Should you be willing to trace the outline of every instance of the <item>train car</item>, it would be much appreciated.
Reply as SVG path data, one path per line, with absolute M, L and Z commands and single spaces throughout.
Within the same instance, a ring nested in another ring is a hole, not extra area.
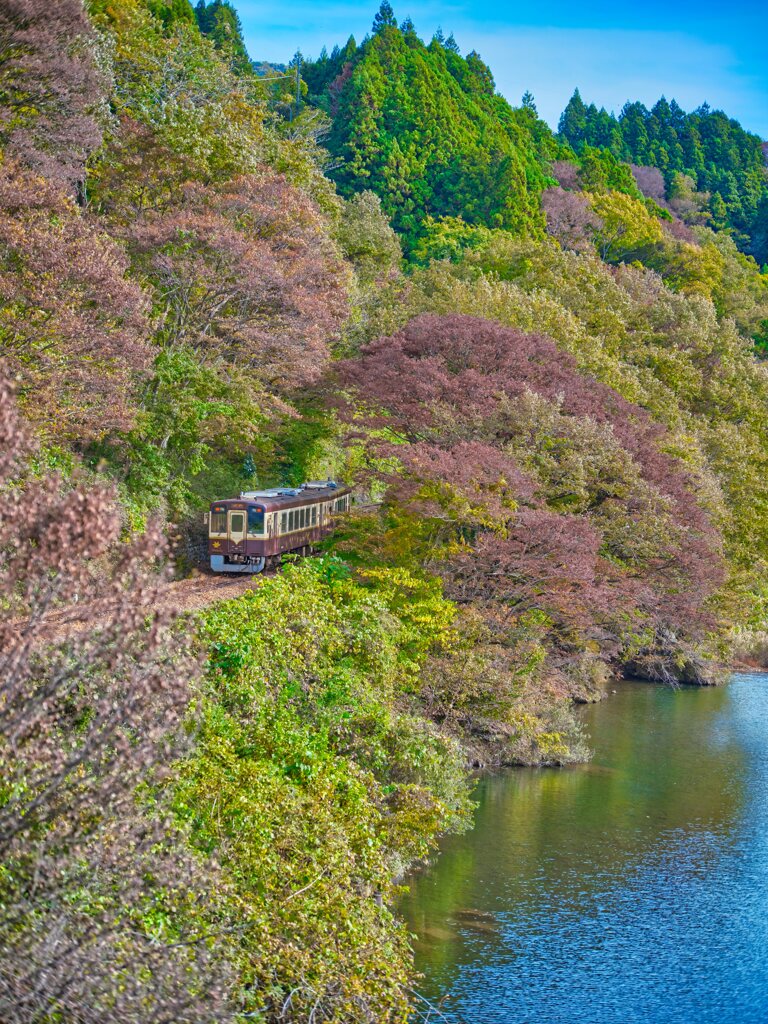
M 207 515 L 208 545 L 211 569 L 216 572 L 241 573 L 258 573 L 285 553 L 291 552 L 304 554 L 332 531 L 334 518 L 350 509 L 352 489 L 329 480 L 307 482 L 296 488 L 242 492 L 239 497 L 213 502 Z

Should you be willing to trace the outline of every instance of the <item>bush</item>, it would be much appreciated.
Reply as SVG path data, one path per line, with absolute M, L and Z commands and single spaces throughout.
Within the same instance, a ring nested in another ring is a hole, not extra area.
M 220 906 L 240 919 L 243 1008 L 265 1020 L 304 1020 L 313 1007 L 327 1019 L 396 1021 L 405 1020 L 410 959 L 406 933 L 390 909 L 396 890 L 393 879 L 413 858 L 424 856 L 442 831 L 464 827 L 468 807 L 462 748 L 409 709 L 414 682 L 429 654 L 451 644 L 453 613 L 432 582 L 422 583 L 402 571 L 379 570 L 353 580 L 342 562 L 328 557 L 294 564 L 241 598 L 210 609 L 199 617 L 199 637 L 208 655 L 207 685 L 201 698 L 202 733 L 194 754 L 177 766 L 174 788 L 177 815 L 190 829 L 195 849 L 217 859 L 224 876 Z

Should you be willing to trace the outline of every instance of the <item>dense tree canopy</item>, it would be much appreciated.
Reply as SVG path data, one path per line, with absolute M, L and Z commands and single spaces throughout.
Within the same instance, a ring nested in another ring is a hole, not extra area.
M 159 213 L 149 211 L 126 228 L 125 237 L 136 268 L 153 284 L 164 345 L 186 345 L 204 359 L 220 358 L 250 367 L 254 377 L 280 393 L 317 377 L 328 357 L 328 344 L 346 315 L 345 274 L 312 203 L 283 179 L 265 168 L 260 174 L 238 178 L 221 186 L 187 186 L 179 204 Z
M 378 454 L 401 463 L 406 483 L 401 497 L 420 518 L 454 518 L 455 537 L 443 536 L 444 554 L 459 537 L 478 536 L 473 552 L 460 555 L 462 592 L 518 611 L 542 611 L 561 626 L 608 625 L 610 608 L 636 608 L 639 618 L 631 628 L 639 633 L 645 625 L 697 639 L 711 622 L 704 605 L 723 579 L 716 532 L 696 498 L 697 485 L 684 466 L 664 452 L 665 434 L 646 412 L 577 370 L 575 361 L 546 338 L 474 318 L 421 316 L 394 337 L 379 340 L 341 367 L 342 379 L 376 417 L 372 421 L 388 440 L 373 442 Z
M 133 1024 L 175 1020 L 230 1021 L 233 975 L 223 946 L 214 958 L 199 935 L 213 923 L 199 900 L 200 887 L 212 888 L 218 883 L 214 866 L 194 860 L 161 800 L 138 802 L 135 790 L 158 779 L 165 764 L 184 749 L 182 725 L 197 667 L 161 607 L 166 579 L 155 570 L 165 546 L 157 528 L 121 544 L 121 512 L 110 487 L 65 484 L 60 477 L 28 478 L 34 446 L 23 424 L 7 381 L 0 378 L 0 686 L 0 774 L 2 778 L 0 809 L 0 1015 L 11 1024 L 49 1018 L 97 1024 L 114 1015 Z M 66 627 L 80 603 L 89 609 L 91 627 L 67 638 Z M 101 573 L 93 573 L 94 560 L 101 561 Z
M 326 143 L 333 154 L 344 161 L 334 175 L 345 195 L 367 187 L 380 196 L 384 209 L 408 244 L 414 243 L 427 216 L 462 215 L 468 222 L 534 232 L 540 229 L 537 194 L 545 180 L 540 158 L 557 155 L 558 147 L 548 128 L 536 134 L 539 123 L 531 108 L 516 112 L 497 93 L 489 70 L 475 52 L 462 59 L 456 49 L 434 40 L 426 47 L 410 29 L 399 29 L 388 5 L 378 13 L 374 35 L 357 48 L 353 42 L 305 68 L 312 100 L 330 113 L 335 121 Z
M 235 7 L 226 0 L 212 0 L 208 3 L 203 0 L 198 0 L 194 12 L 200 31 L 214 42 L 217 47 L 231 54 L 242 68 L 248 68 L 249 60 L 243 37 L 241 21 Z
M 768 235 L 768 199 L 755 139 L 719 112 L 630 104 L 617 120 L 573 97 L 555 137 L 527 92 L 516 109 L 497 94 L 490 67 L 438 30 L 428 45 L 383 2 L 365 41 L 253 69 L 234 5 L 226 0 L 9 0 L 0 11 L 0 356 L 13 381 L 0 384 L 0 1019 L 87 1024 L 255 1020 L 268 1024 L 401 1024 L 413 1018 L 411 949 L 396 910 L 396 877 L 469 819 L 467 763 L 566 765 L 589 755 L 571 702 L 601 698 L 612 675 L 705 683 L 718 679 L 739 624 L 742 644 L 768 645 L 768 363 L 768 276 L 757 263 Z M 339 521 L 321 557 L 290 559 L 246 593 L 179 622 L 170 621 L 165 535 L 192 559 L 202 537 L 203 512 L 214 498 L 329 476 L 355 484 L 361 503 Z
M 0 349 L 7 368 L 17 377 L 24 411 L 50 441 L 82 445 L 93 439 L 128 427 L 135 416 L 136 387 L 139 377 L 148 370 L 152 356 L 149 338 L 148 301 L 140 288 L 126 277 L 128 264 L 123 251 L 51 184 L 9 162 L 0 169 Z
M 104 71 L 98 58 L 96 37 L 81 0 L 62 0 L 52 6 L 44 0 L 10 0 L 0 8 L 0 143 L 6 151 L 37 171 L 70 189 L 82 181 L 85 159 L 100 141 L 99 115 L 103 115 L 106 84 Z
M 560 118 L 560 135 L 579 153 L 585 146 L 602 147 L 621 160 L 640 165 L 649 165 L 661 170 L 668 191 L 674 191 L 679 176 L 687 176 L 703 194 L 709 222 L 714 228 L 733 228 L 741 247 L 755 255 L 760 263 L 768 262 L 768 250 L 765 246 L 765 205 L 768 194 L 768 172 L 762 140 L 721 111 L 710 109 L 706 104 L 691 113 L 684 112 L 676 102 L 661 98 L 650 110 L 638 102 L 626 104 L 617 118 L 592 104 L 586 106 L 577 89 Z

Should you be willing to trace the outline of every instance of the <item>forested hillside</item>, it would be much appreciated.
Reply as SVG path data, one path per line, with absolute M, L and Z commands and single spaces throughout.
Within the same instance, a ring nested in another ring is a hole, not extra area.
M 10 1022 L 415 1021 L 410 941 L 396 912 L 397 878 L 445 832 L 469 825 L 470 765 L 564 765 L 590 756 L 572 702 L 599 699 L 618 675 L 701 684 L 719 680 L 735 646 L 764 640 L 768 607 L 768 277 L 755 259 L 767 180 L 750 135 L 717 114 L 669 112 L 701 146 L 663 164 L 670 132 L 637 149 L 624 115 L 606 142 L 588 108 L 576 135 L 573 100 L 557 137 L 539 117 L 529 94 L 517 109 L 497 94 L 487 65 L 439 34 L 427 44 L 383 2 L 369 36 L 302 64 L 303 91 L 264 81 L 248 57 L 234 6 L 183 0 L 11 0 L 0 7 L 0 694 L 0 1018 Z M 316 476 L 349 480 L 361 501 L 317 557 L 291 560 L 246 595 L 187 617 L 167 615 L 166 578 L 191 570 L 181 557 L 212 499 Z M 87 629 L 62 631 L 78 607 L 90 610 Z
M 579 153 L 586 146 L 601 147 L 627 163 L 656 167 L 663 173 L 665 193 L 682 207 L 689 223 L 707 224 L 717 230 L 728 229 L 741 249 L 755 256 L 760 264 L 768 262 L 768 186 L 765 173 L 766 163 L 765 143 L 723 112 L 704 106 L 688 114 L 673 100 L 669 102 L 663 97 L 649 110 L 641 102 L 627 103 L 618 117 L 583 101 L 577 89 L 564 111 L 559 126 L 560 135 Z
M 419 236 L 427 217 L 462 216 L 466 221 L 528 233 L 541 232 L 543 224 L 538 197 L 547 180 L 546 161 L 560 156 L 562 148 L 530 106 L 516 111 L 496 92 L 491 71 L 476 52 L 462 57 L 454 40 L 435 39 L 426 47 L 408 19 L 399 29 L 389 4 L 384 4 L 374 22 L 373 35 L 358 48 L 353 40 L 303 67 L 310 99 L 333 118 L 325 145 L 341 161 L 333 176 L 345 196 L 367 187 L 380 196 L 384 210 L 409 249 Z

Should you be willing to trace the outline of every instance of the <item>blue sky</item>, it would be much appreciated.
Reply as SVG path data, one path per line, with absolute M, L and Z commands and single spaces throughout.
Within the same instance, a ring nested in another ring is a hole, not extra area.
M 651 104 L 662 94 L 690 110 L 705 101 L 742 121 L 745 127 L 768 140 L 768 0 L 738 0 L 716 4 L 706 0 L 646 0 L 642 4 L 619 0 L 583 3 L 554 0 L 538 5 L 535 0 L 507 2 L 463 0 L 441 3 L 430 0 L 391 0 L 399 21 L 410 15 L 420 36 L 428 40 L 438 26 L 454 34 L 463 54 L 475 48 L 492 68 L 499 91 L 516 104 L 527 88 L 533 93 L 541 115 L 554 124 L 576 85 L 585 100 L 618 112 L 627 98 Z M 270 3 L 265 0 L 234 0 L 242 20 L 249 50 L 253 58 L 285 62 L 299 47 L 305 55 L 316 56 L 322 47 L 344 42 L 351 32 L 359 42 L 370 28 L 379 0 L 316 0 Z

